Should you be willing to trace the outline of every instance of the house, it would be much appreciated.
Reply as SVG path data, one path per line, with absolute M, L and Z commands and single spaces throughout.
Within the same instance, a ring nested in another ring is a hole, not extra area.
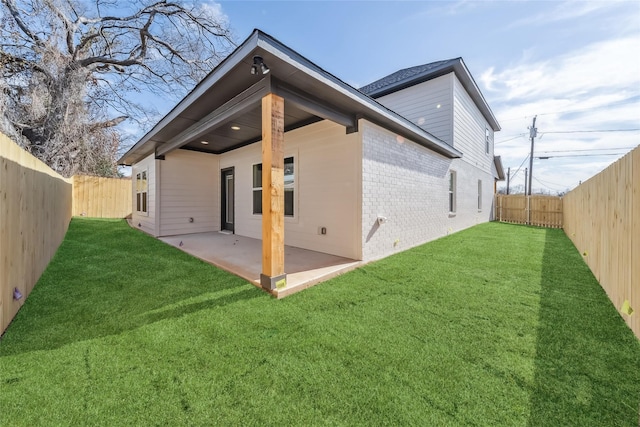
M 498 158 L 494 158 L 494 132 L 501 128 L 461 58 L 404 69 L 357 90 L 262 31 L 256 30 L 123 156 L 118 163 L 132 166 L 134 199 L 133 223 L 154 236 L 221 231 L 262 240 L 261 286 L 269 290 L 286 283 L 284 244 L 367 262 L 491 219 L 495 181 L 504 177 Z

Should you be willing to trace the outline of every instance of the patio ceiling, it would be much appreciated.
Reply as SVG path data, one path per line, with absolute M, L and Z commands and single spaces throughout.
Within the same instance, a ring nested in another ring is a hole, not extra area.
M 437 138 L 353 88 L 259 30 L 255 30 L 250 37 L 219 65 L 119 160 L 120 164 L 130 165 L 153 153 L 159 158 L 173 150 L 181 148 L 219 154 L 261 140 L 262 127 L 261 100 L 267 93 L 274 93 L 285 99 L 284 126 L 285 132 L 323 119 L 330 120 L 345 126 L 347 132 L 357 131 L 358 119 L 365 118 L 448 157 L 460 157 L 461 153 Z M 261 56 L 270 70 L 268 74 L 250 74 L 254 56 Z

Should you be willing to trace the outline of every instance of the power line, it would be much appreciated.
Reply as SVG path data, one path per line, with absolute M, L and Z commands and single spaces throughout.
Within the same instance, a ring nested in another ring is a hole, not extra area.
M 611 156 L 621 156 L 625 153 L 603 153 L 601 154 L 576 154 L 562 155 L 540 156 L 534 156 L 534 158 L 541 159 L 548 159 L 558 157 L 590 157 Z
M 561 187 L 563 186 L 556 184 L 550 183 L 539 179 L 537 178 L 532 178 L 541 185 L 542 185 L 553 190 L 558 191 L 566 189 L 566 187 L 562 188 Z
M 542 151 L 541 153 L 570 152 L 574 152 L 595 151 L 604 151 L 625 150 L 629 150 L 634 148 L 636 147 L 617 147 L 615 148 L 603 148 L 583 149 L 561 150 L 556 150 Z
M 600 133 L 617 132 L 621 132 L 640 131 L 640 128 L 635 128 L 633 129 L 618 129 L 596 130 L 583 130 L 561 131 L 546 131 L 542 133 L 544 134 L 560 134 L 583 133 Z
M 522 137 L 526 135 L 526 133 L 521 133 L 514 137 L 504 140 L 497 142 L 493 145 L 499 145 L 505 142 L 506 142 Z
M 529 154 L 527 154 L 527 155 L 522 162 L 516 171 L 513 175 L 511 179 L 515 178 L 520 170 L 521 168 L 527 160 L 529 158 Z

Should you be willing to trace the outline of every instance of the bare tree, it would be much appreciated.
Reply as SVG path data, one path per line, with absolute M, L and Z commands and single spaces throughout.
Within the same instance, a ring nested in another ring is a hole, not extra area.
M 56 0 L 0 0 L 2 17 L 0 24 L 0 87 L 3 95 L 0 101 L 0 128 L 18 141 L 28 150 L 66 177 L 78 172 L 110 176 L 116 173 L 115 163 L 122 135 L 116 126 L 126 120 L 141 126 L 155 112 L 135 101 L 138 93 L 151 92 L 171 100 L 180 97 L 211 70 L 234 46 L 231 34 L 224 18 L 211 5 L 186 3 L 180 1 Z

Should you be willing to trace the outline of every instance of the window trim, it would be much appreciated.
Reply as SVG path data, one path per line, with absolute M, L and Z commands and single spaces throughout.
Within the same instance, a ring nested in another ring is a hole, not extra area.
M 259 163 L 253 163 L 251 169 L 252 193 L 251 192 L 252 198 L 252 214 L 261 216 L 262 214 L 262 171 L 260 178 L 260 187 L 254 187 L 255 181 L 255 174 L 256 166 L 262 166 L 262 162 Z M 255 195 L 254 195 L 257 190 L 260 194 L 260 212 L 256 212 L 255 199 Z
M 454 170 L 449 170 L 448 202 L 449 216 L 455 216 L 457 209 L 457 172 Z
M 138 169 L 135 175 L 135 208 L 136 214 L 144 216 L 149 216 L 149 176 L 148 167 L 143 169 Z
M 294 166 L 294 171 L 293 202 L 292 207 L 293 211 L 291 215 L 287 215 L 285 210 L 285 220 L 293 220 L 297 219 L 298 209 L 298 197 L 295 196 L 298 192 L 298 181 L 297 177 L 298 173 L 299 165 L 296 165 L 297 154 L 292 154 L 290 155 L 285 155 L 284 158 L 285 163 L 289 159 L 291 159 Z M 260 181 L 260 187 L 254 187 L 254 173 L 255 167 L 262 164 L 262 162 L 252 163 L 251 171 L 252 189 L 252 215 L 257 216 L 262 216 L 262 196 L 260 196 L 260 212 L 257 213 L 255 204 L 254 193 L 259 191 L 262 195 L 262 182 Z
M 490 154 L 491 143 L 490 136 L 490 132 L 488 127 L 485 127 L 485 148 L 486 154 Z

